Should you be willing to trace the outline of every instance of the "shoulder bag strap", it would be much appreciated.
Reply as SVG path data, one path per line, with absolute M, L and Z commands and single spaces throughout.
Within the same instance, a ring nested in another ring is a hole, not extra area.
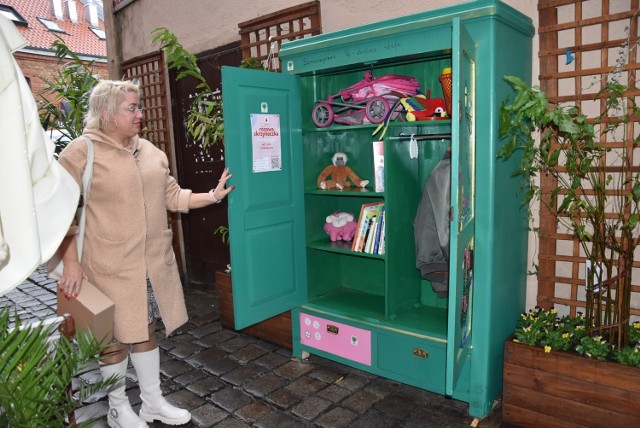
M 88 137 L 84 136 L 87 142 L 87 160 L 82 179 L 82 183 L 83 187 L 82 192 L 83 203 L 80 209 L 80 214 L 78 222 L 79 226 L 79 232 L 76 238 L 79 259 L 79 261 L 82 255 L 86 218 L 86 208 L 88 201 L 91 183 L 93 167 L 94 153 L 92 140 Z

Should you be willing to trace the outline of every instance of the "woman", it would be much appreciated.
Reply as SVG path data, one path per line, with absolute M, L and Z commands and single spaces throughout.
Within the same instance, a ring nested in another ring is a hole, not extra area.
M 169 172 L 166 155 L 148 141 L 138 137 L 143 119 L 142 109 L 139 104 L 139 87 L 130 81 L 105 81 L 98 83 L 90 95 L 84 135 L 69 144 L 60 155 L 59 161 L 79 184 L 87 161 L 87 137 L 93 142 L 94 150 L 93 174 L 86 211 L 86 223 L 82 260 L 78 261 L 75 234 L 78 228 L 72 227 L 60 248 L 64 264 L 64 274 L 58 285 L 68 298 L 77 297 L 84 276 L 115 302 L 114 342 L 107 351 L 100 369 L 104 378 L 114 375 L 121 377 L 119 382 L 108 390 L 109 401 L 108 424 L 112 427 L 146 427 L 148 422 L 159 420 L 172 426 L 187 423 L 191 418 L 189 411 L 171 406 L 161 395 L 159 369 L 159 350 L 154 335 L 157 319 L 161 317 L 168 335 L 188 320 L 183 293 L 172 247 L 172 234 L 167 223 L 167 211 L 185 212 L 220 202 L 234 187 L 225 188 L 231 174 L 225 169 L 216 187 L 207 193 L 194 193 L 190 190 L 181 189 Z M 125 380 L 128 352 L 139 379 L 142 402 L 139 416 L 132 410 L 125 392 Z

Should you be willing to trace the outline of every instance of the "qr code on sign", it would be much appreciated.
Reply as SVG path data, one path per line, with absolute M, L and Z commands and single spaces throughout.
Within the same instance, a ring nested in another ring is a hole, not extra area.
M 281 169 L 280 160 L 280 158 L 278 157 L 273 156 L 272 158 L 271 156 L 271 168 L 274 169 Z

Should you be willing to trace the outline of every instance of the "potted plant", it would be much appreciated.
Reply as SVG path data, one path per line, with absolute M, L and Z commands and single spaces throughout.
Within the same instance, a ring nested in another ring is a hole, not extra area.
M 40 116 L 40 121 L 44 129 L 50 132 L 58 153 L 72 140 L 82 135 L 84 127 L 84 121 L 88 108 L 88 99 L 92 89 L 99 82 L 99 77 L 92 72 L 95 61 L 85 62 L 65 44 L 61 38 L 57 37 L 51 45 L 59 64 L 69 59 L 66 63 L 59 68 L 57 74 L 48 79 L 42 78 L 45 85 L 39 102 Z
M 513 336 L 506 341 L 504 353 L 502 411 L 503 421 L 514 426 L 638 426 L 640 419 L 637 403 L 640 398 L 640 386 L 637 381 L 640 364 L 640 322 L 634 322 L 629 332 L 629 346 L 618 348 L 610 344 L 600 335 L 591 336 L 587 334 L 585 317 L 581 314 L 575 317 L 559 316 L 554 309 L 547 310 L 537 307 L 521 315 Z
M 197 58 L 182 46 L 174 34 L 164 27 L 160 27 L 153 30 L 153 37 L 152 42 L 160 44 L 166 55 L 167 67 L 177 71 L 176 81 L 187 77 L 194 78 L 197 82 L 196 86 L 197 94 L 193 99 L 185 120 L 186 130 L 193 139 L 201 142 L 203 150 L 218 143 L 223 143 L 224 133 L 224 128 L 221 97 L 218 91 L 213 91 L 197 64 Z M 256 58 L 250 57 L 241 61 L 240 68 L 244 68 L 264 70 L 262 63 Z
M 516 152 L 522 152 L 522 162 L 516 174 L 525 177 L 523 205 L 535 199 L 553 214 L 559 223 L 577 238 L 592 269 L 587 276 L 585 325 L 588 335 L 600 334 L 611 344 L 621 348 L 628 343 L 628 330 L 630 319 L 631 277 L 635 249 L 640 242 L 638 236 L 640 213 L 640 172 L 633 168 L 633 149 L 640 143 L 640 139 L 628 125 L 638 121 L 640 111 L 628 87 L 610 80 L 599 93 L 599 98 L 607 103 L 599 117 L 589 118 L 578 108 L 571 106 L 551 105 L 540 88 L 528 86 L 516 77 L 505 77 L 515 91 L 513 102 L 505 101 L 501 109 L 500 134 L 506 141 L 497 158 L 509 159 Z M 542 173 L 555 179 L 555 189 L 548 195 L 543 194 L 536 180 Z M 533 138 L 536 132 L 540 132 L 540 144 Z
M 72 422 L 70 415 L 81 406 L 85 399 L 116 382 L 117 378 L 113 377 L 91 383 L 86 382 L 75 376 L 88 365 L 97 363 L 105 347 L 98 343 L 88 330 L 76 334 L 74 341 L 61 334 L 56 339 L 57 323 L 46 323 L 22 324 L 19 319 L 12 325 L 10 317 L 11 308 L 6 307 L 0 310 L 0 388 L 0 425 L 8 427 L 45 426 L 60 427 Z M 77 379 L 79 388 L 76 394 L 72 394 L 69 388 L 73 379 Z M 78 426 L 91 426 L 100 418 L 94 418 L 78 424 Z M 67 324 L 63 322 L 63 327 L 68 328 Z
M 640 413 L 634 405 L 626 414 L 622 404 L 630 395 L 640 400 L 640 387 L 630 380 L 637 377 L 636 368 L 609 362 L 614 359 L 637 366 L 638 357 L 636 323 L 631 330 L 631 275 L 636 247 L 640 243 L 638 223 L 640 216 L 640 171 L 633 167 L 634 150 L 640 143 L 640 137 L 633 130 L 640 117 L 640 112 L 633 95 L 637 90 L 610 79 L 596 95 L 604 105 L 598 117 L 589 117 L 576 107 L 552 104 L 538 87 L 530 87 L 518 78 L 507 76 L 506 80 L 514 90 L 514 96 L 503 103 L 500 113 L 500 137 L 506 140 L 497 157 L 505 160 L 518 153 L 523 157 L 515 175 L 523 177 L 523 205 L 538 200 L 542 209 L 547 209 L 566 232 L 576 238 L 590 267 L 586 274 L 584 316 L 558 318 L 551 308 L 539 309 L 524 315 L 514 337 L 505 344 L 503 414 L 507 422 L 526 425 L 525 420 L 553 424 L 564 416 L 596 425 L 616 420 L 626 426 L 640 423 Z M 541 175 L 551 178 L 555 185 L 550 194 L 543 193 L 538 182 Z M 532 399 L 532 389 L 543 394 Z M 549 409 L 555 406 L 559 409 L 549 417 Z M 511 419 L 524 414 L 530 419 Z M 535 380 L 527 385 L 524 379 Z M 621 389 L 611 383 L 617 381 Z
M 228 328 L 235 329 L 233 299 L 231 273 L 231 266 L 229 263 L 224 271 L 216 271 L 215 275 L 216 281 L 216 291 L 218 298 L 220 313 L 220 319 L 221 325 Z M 221 224 L 214 232 L 214 234 L 219 235 L 222 243 L 228 246 L 229 244 L 229 239 L 228 234 L 229 230 L 227 226 Z

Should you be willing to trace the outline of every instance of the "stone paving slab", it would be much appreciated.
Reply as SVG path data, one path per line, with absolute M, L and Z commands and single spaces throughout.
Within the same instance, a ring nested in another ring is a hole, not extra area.
M 502 426 L 499 407 L 488 417 L 478 421 L 467 415 L 467 404 L 371 374 L 313 355 L 307 360 L 292 358 L 289 350 L 242 333 L 224 328 L 220 324 L 218 303 L 214 290 L 185 289 L 190 321 L 169 338 L 165 338 L 162 326 L 156 332 L 161 351 L 162 388 L 167 400 L 192 411 L 192 421 L 182 427 L 262 427 L 266 428 L 309 427 L 337 428 L 432 427 L 464 428 L 474 425 L 480 428 L 493 428 Z M 35 321 L 55 315 L 55 283 L 46 276 L 46 268 L 42 266 L 18 288 L 0 298 L 0 307 L 11 306 L 23 321 Z M 76 413 L 80 421 L 96 416 L 101 418 L 96 427 L 106 427 L 107 398 L 104 393 L 90 398 Z M 127 392 L 135 410 L 139 410 L 140 400 L 134 369 L 130 366 L 128 372 Z M 100 375 L 97 366 L 85 368 L 74 381 L 74 388 Z M 161 423 L 152 423 L 150 427 L 166 427 Z

